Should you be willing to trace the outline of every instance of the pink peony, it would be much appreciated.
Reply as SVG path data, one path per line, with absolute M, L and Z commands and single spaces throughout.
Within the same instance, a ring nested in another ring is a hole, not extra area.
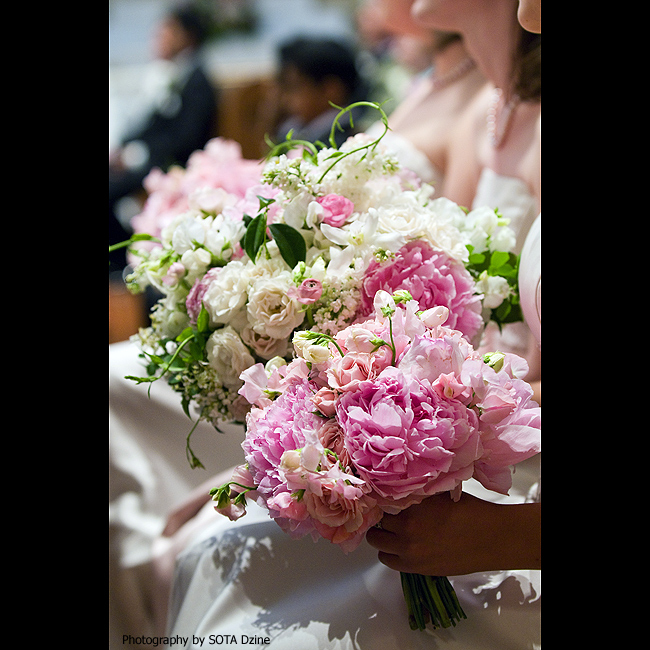
M 251 416 L 247 418 L 247 433 L 242 445 L 252 478 L 257 488 L 258 499 L 283 530 L 295 537 L 302 536 L 314 530 L 311 522 L 289 517 L 288 512 L 303 509 L 289 499 L 291 491 L 279 470 L 284 452 L 302 449 L 307 444 L 320 445 L 317 433 L 322 424 L 322 418 L 314 413 L 314 405 L 311 398 L 315 391 L 315 387 L 307 379 L 289 384 L 284 392 L 264 411 L 253 409 Z
M 419 308 L 424 311 L 439 306 L 446 306 L 450 312 L 446 323 L 449 327 L 459 330 L 470 340 L 483 328 L 480 297 L 475 291 L 475 284 L 470 274 L 461 263 L 453 260 L 443 253 L 435 250 L 425 241 L 417 240 L 408 243 L 400 249 L 393 259 L 381 263 L 373 260 L 369 266 L 361 286 L 361 305 L 359 309 L 359 316 L 364 317 L 372 313 L 374 297 L 379 290 L 384 290 L 391 294 L 398 290 L 407 290 L 419 304 Z
M 512 374 L 512 367 L 522 368 L 517 357 L 506 355 L 506 362 L 501 370 L 497 372 L 480 359 L 469 360 L 464 364 L 460 377 L 471 393 L 473 406 L 480 412 L 479 421 L 484 450 L 483 456 L 477 461 L 475 478 L 486 488 L 507 495 L 512 483 L 511 466 L 524 460 L 541 451 L 541 408 L 532 399 L 533 392 L 529 384 Z
M 352 214 L 354 210 L 354 203 L 345 197 L 335 194 L 330 194 L 318 198 L 317 201 L 323 208 L 323 215 L 322 222 L 333 227 L 341 227 Z
M 456 400 L 441 399 L 427 382 L 421 382 L 392 367 L 387 369 L 375 380 L 360 385 L 358 391 L 343 393 L 337 407 L 337 416 L 345 437 L 345 445 L 351 461 L 360 477 L 367 481 L 379 497 L 381 507 L 388 512 L 396 512 L 433 494 L 455 489 L 461 481 L 472 477 L 475 461 L 482 457 L 482 449 L 476 414 Z

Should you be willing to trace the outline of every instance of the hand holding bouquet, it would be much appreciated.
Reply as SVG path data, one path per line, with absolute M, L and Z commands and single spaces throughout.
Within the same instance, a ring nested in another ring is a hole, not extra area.
M 314 331 L 298 331 L 292 339 L 298 356 L 290 363 L 257 364 L 242 373 L 242 395 L 254 406 L 247 417 L 247 431 L 243 446 L 246 463 L 237 469 L 232 481 L 211 490 L 217 509 L 235 520 L 245 514 L 246 499 L 253 497 L 286 532 L 297 539 L 310 534 L 314 540 L 324 537 L 349 552 L 358 546 L 368 529 L 379 522 L 385 512 L 394 514 L 432 495 L 447 492 L 457 500 L 464 481 L 473 477 L 489 490 L 507 494 L 512 482 L 510 466 L 540 452 L 540 408 L 531 400 L 532 388 L 522 379 L 528 370 L 524 360 L 509 354 L 478 355 L 463 333 L 446 325 L 451 310 L 444 305 L 423 310 L 406 290 L 391 295 L 380 289 L 374 296 L 372 315 L 331 335 Z M 435 578 L 402 574 L 412 627 L 422 629 L 429 616 L 435 626 L 451 626 L 464 615 L 447 578 Z

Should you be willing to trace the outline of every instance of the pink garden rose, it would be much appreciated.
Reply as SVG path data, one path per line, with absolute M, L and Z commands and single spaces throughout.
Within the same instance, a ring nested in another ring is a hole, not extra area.
M 315 200 L 323 207 L 323 215 L 322 222 L 333 227 L 341 227 L 353 213 L 355 204 L 346 197 L 335 194 L 328 194 Z
M 453 260 L 443 253 L 435 250 L 425 241 L 417 240 L 408 243 L 400 249 L 394 258 L 382 263 L 373 260 L 369 266 L 362 284 L 361 293 L 361 305 L 357 316 L 364 318 L 373 312 L 373 300 L 378 290 L 384 290 L 391 294 L 398 290 L 407 290 L 419 304 L 419 308 L 424 311 L 439 306 L 445 306 L 450 310 L 446 325 L 460 331 L 471 341 L 483 328 L 480 296 L 474 293 L 475 287 L 472 277 L 462 264 Z
M 312 304 L 318 300 L 321 296 L 323 291 L 322 283 L 318 280 L 313 278 L 308 278 L 302 281 L 300 287 L 290 287 L 289 292 L 289 297 L 296 300 L 302 304 Z

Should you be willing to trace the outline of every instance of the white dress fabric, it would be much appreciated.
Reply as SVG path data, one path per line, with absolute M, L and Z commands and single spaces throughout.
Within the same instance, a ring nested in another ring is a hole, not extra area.
M 541 214 L 536 219 L 527 236 L 521 255 L 519 278 L 521 305 L 523 316 L 540 348 L 541 348 Z
M 365 542 L 348 556 L 327 540 L 292 539 L 270 520 L 265 510 L 252 503 L 246 516 L 234 523 L 214 512 L 214 521 L 204 528 L 178 558 L 169 614 L 168 637 L 186 639 L 185 645 L 176 647 L 197 648 L 229 642 L 257 641 L 251 647 L 279 650 L 417 650 L 421 649 L 476 650 L 531 650 L 540 648 L 541 571 L 518 571 L 477 573 L 449 578 L 468 618 L 449 629 L 414 631 L 409 628 L 399 574 L 378 562 L 376 551 Z M 505 497 L 489 493 L 472 480 L 466 484 L 466 492 L 501 503 L 529 502 L 536 492 L 540 455 L 517 466 L 510 496 Z
M 501 175 L 488 168 L 484 168 L 479 181 L 472 208 L 487 206 L 491 208 L 497 208 L 504 218 L 509 219 L 509 225 L 514 230 L 516 238 L 515 253 L 521 254 L 528 234 L 538 215 L 537 204 L 526 184 L 521 179 Z M 536 343 L 527 324 L 523 322 L 504 325 L 500 332 L 496 324 L 490 322 L 486 328 L 479 348 L 481 352 L 495 351 L 508 352 L 527 358 L 531 371 L 530 379 L 539 377 L 539 357 Z
M 123 648 L 123 634 L 140 635 L 153 633 L 156 628 L 157 609 L 167 605 L 158 601 L 158 591 L 152 581 L 152 562 L 155 542 L 163 530 L 170 509 L 185 501 L 192 490 L 215 474 L 241 462 L 243 427 L 225 426 L 223 435 L 202 421 L 192 435 L 192 448 L 208 470 L 191 469 L 184 453 L 186 438 L 193 424 L 182 410 L 180 397 L 162 380 L 154 383 L 149 394 L 149 384 L 136 385 L 135 381 L 124 379 L 126 375 L 142 376 L 146 374 L 137 346 L 127 341 L 109 345 L 109 627 L 111 648 Z

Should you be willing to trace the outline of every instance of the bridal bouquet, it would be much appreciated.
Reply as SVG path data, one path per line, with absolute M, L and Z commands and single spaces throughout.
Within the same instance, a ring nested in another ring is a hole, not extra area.
M 174 216 L 156 238 L 139 232 L 133 240 L 155 239 L 157 245 L 132 251 L 140 257 L 127 281 L 134 292 L 152 284 L 162 296 L 151 313 L 151 325 L 135 336 L 148 363 L 146 377 L 129 377 L 138 382 L 151 382 L 163 377 L 179 392 L 187 415 L 193 405 L 199 416 L 217 427 L 221 421 L 243 421 L 251 405 L 240 394 L 242 371 L 278 357 L 291 360 L 293 332 L 303 329 L 331 336 L 371 314 L 376 291 L 408 290 L 425 310 L 441 305 L 448 310 L 448 323 L 470 341 L 478 339 L 487 320 L 506 322 L 520 318 L 516 283 L 518 258 L 512 252 L 514 233 L 492 207 L 467 212 L 446 198 L 432 198 L 433 188 L 402 167 L 380 140 L 361 134 L 350 138 L 339 148 L 289 140 L 273 149 L 259 175 L 244 193 L 221 192 L 215 202 L 197 200 L 211 195 L 196 188 L 186 209 Z M 192 467 L 202 465 L 190 449 L 188 435 L 187 454 Z
M 254 498 L 286 533 L 297 539 L 310 534 L 314 540 L 324 537 L 349 552 L 356 548 L 369 528 L 379 522 L 385 512 L 395 514 L 433 494 L 448 492 L 457 500 L 464 480 L 475 478 L 488 489 L 507 495 L 512 483 L 510 466 L 540 452 L 540 407 L 531 400 L 532 390 L 522 378 L 528 370 L 525 360 L 509 354 L 478 355 L 462 332 L 447 325 L 452 311 L 444 305 L 423 310 L 406 290 L 390 294 L 381 290 L 375 294 L 371 316 L 332 335 L 311 331 L 298 331 L 292 339 L 298 356 L 288 364 L 256 365 L 243 372 L 242 395 L 254 405 L 247 417 L 247 432 L 243 444 L 246 463 L 236 469 L 231 481 L 210 491 L 217 510 L 234 520 L 245 514 L 247 498 Z M 449 627 L 465 616 L 448 579 L 401 574 L 412 627 L 423 629 L 428 617 L 435 626 Z

